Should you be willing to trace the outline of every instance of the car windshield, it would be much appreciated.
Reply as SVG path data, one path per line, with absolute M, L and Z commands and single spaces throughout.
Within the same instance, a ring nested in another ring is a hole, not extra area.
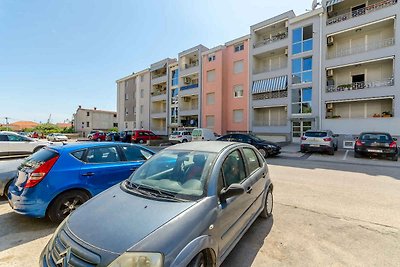
M 373 141 L 386 142 L 391 141 L 391 137 L 390 136 L 386 134 L 372 133 L 364 133 L 366 134 L 362 134 L 360 138 L 362 140 L 369 141 Z
M 314 131 L 310 132 L 306 132 L 304 135 L 308 137 L 325 137 L 327 136 L 327 132 L 323 132 Z
M 154 156 L 135 172 L 131 176 L 127 181 L 138 189 L 149 189 L 167 193 L 181 199 L 192 200 L 198 199 L 204 195 L 208 176 L 213 162 L 216 157 L 215 153 L 191 151 L 165 150 Z
M 181 132 L 176 132 L 176 131 L 171 134 L 172 135 L 181 135 Z
M 260 138 L 254 134 L 248 134 L 252 137 L 251 138 L 259 142 L 261 142 L 266 141 Z
M 202 135 L 202 131 L 198 129 L 195 129 L 194 131 L 193 129 L 192 136 L 197 137 L 201 136 Z

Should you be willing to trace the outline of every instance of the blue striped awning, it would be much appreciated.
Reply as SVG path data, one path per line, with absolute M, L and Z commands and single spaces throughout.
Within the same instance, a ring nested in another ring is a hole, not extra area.
M 287 90 L 287 76 L 286 75 L 262 80 L 253 81 L 252 92 L 254 94 L 277 91 L 286 90 Z
M 326 7 L 331 6 L 333 5 L 341 2 L 345 0 L 327 0 L 326 3 Z

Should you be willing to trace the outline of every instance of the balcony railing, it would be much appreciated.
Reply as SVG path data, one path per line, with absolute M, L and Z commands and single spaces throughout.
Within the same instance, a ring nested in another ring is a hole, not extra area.
M 199 62 L 197 61 L 195 62 L 193 62 L 188 64 L 184 64 L 184 69 L 187 69 L 198 66 L 199 64 Z
M 253 126 L 257 127 L 261 127 L 276 126 L 285 126 L 287 125 L 287 121 L 285 120 L 272 120 L 268 122 L 259 121 L 255 120 L 253 123 Z
M 153 74 L 152 75 L 152 79 L 155 79 L 161 77 L 166 76 L 166 73 L 155 73 Z
M 198 84 L 191 84 L 189 85 L 180 87 L 180 90 L 184 90 L 196 88 L 198 87 Z
M 327 59 L 331 59 L 356 54 L 362 53 L 386 47 L 393 46 L 395 43 L 395 39 L 396 38 L 393 37 L 374 42 L 370 42 L 363 45 L 347 48 L 340 49 L 336 51 L 330 52 L 327 55 Z
M 285 91 L 265 92 L 267 93 L 254 94 L 253 96 L 253 100 L 260 100 L 269 99 L 280 98 L 284 98 L 288 96 L 288 94 L 287 90 L 283 90 Z
M 381 81 L 361 82 L 357 82 L 349 84 L 345 84 L 336 86 L 327 86 L 326 91 L 327 93 L 334 92 L 347 91 L 364 89 L 369 88 L 381 87 L 392 86 L 394 85 L 394 78 L 389 78 L 389 79 Z
M 267 67 L 261 68 L 256 69 L 254 72 L 254 74 L 258 74 L 263 73 L 270 72 L 278 70 L 285 69 L 287 68 L 287 62 L 284 63 L 279 65 L 272 65 Z
M 288 37 L 288 32 L 284 32 L 275 35 L 270 38 L 266 38 L 257 42 L 254 43 L 253 46 L 255 48 L 263 46 L 280 40 L 285 39 Z
M 346 12 L 334 16 L 334 17 L 327 19 L 326 25 L 329 25 L 345 21 L 352 18 L 361 16 L 393 5 L 397 3 L 397 0 L 385 0 L 380 2 L 366 6 L 366 7 L 355 10 L 354 11 Z
M 153 91 L 155 92 L 151 92 L 151 96 L 166 95 L 166 91 Z
M 181 106 L 180 109 L 182 111 L 188 111 L 197 110 L 198 108 L 198 104 L 192 104 L 194 105 L 186 106 Z

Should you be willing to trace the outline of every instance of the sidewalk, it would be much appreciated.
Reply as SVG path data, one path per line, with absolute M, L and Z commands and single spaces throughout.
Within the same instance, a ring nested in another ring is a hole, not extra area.
M 282 145 L 281 153 L 292 153 L 290 154 L 296 153 L 300 153 L 300 146 L 299 144 L 291 143 L 287 143 L 289 144 Z

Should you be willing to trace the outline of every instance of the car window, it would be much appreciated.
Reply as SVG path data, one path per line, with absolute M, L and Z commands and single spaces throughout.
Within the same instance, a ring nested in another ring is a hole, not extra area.
M 40 150 L 30 156 L 24 160 L 20 166 L 20 168 L 26 168 L 24 167 L 35 169 L 39 166 L 43 164 L 45 162 L 59 155 L 58 154 L 57 152 L 50 149 L 40 149 Z
M 8 141 L 8 139 L 7 135 L 0 135 L 0 141 Z
M 92 148 L 88 149 L 86 160 L 89 163 L 109 163 L 121 161 L 121 160 L 118 154 L 116 147 L 99 147 L 95 148 Z
M 83 158 L 83 157 L 85 150 L 81 150 L 73 152 L 72 151 L 71 155 L 79 160 L 82 160 Z
M 224 180 L 224 184 L 226 188 L 230 186 L 231 184 L 236 183 L 240 183 L 245 180 L 246 176 L 245 171 L 245 166 L 242 158 L 239 151 L 235 150 L 227 156 L 222 166 L 222 172 Z
M 310 132 L 306 132 L 304 135 L 307 137 L 325 137 L 327 136 L 327 132 L 323 132 L 314 131 Z
M 360 138 L 362 140 L 369 141 L 373 141 L 386 142 L 391 141 L 391 137 L 390 136 L 386 134 L 372 133 L 365 133 L 367 134 L 362 134 Z
M 140 161 L 149 159 L 152 155 L 151 153 L 147 151 L 136 146 L 123 146 L 121 147 L 126 157 L 127 161 Z
M 227 135 L 223 136 L 217 139 L 220 141 L 229 141 L 231 136 L 232 135 Z
M 243 150 L 244 154 L 249 170 L 249 172 L 250 174 L 257 170 L 259 167 L 260 169 L 260 164 L 258 158 L 253 149 L 249 148 L 244 148 Z
M 238 142 L 249 143 L 251 143 L 251 140 L 248 136 L 244 135 L 237 135 L 237 138 Z
M 26 140 L 22 136 L 14 135 L 8 135 L 8 140 L 11 141 L 19 142 L 20 141 L 28 141 Z

